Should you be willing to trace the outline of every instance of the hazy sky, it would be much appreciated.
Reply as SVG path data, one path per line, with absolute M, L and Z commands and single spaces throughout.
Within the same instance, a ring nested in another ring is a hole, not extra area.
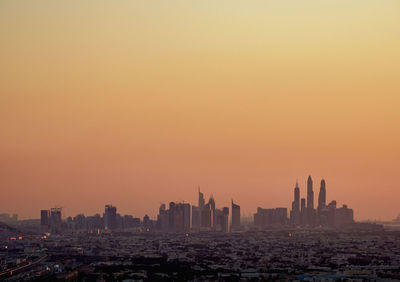
M 38 218 L 42 209 L 62 205 L 66 215 L 102 213 L 107 202 L 116 205 L 120 213 L 156 216 L 160 202 L 179 201 L 197 202 L 197 185 L 207 195 L 214 194 L 217 207 L 229 205 L 232 197 L 242 208 L 242 214 L 253 214 L 258 206 L 266 208 L 291 206 L 295 181 L 299 180 L 301 197 L 305 197 L 307 176 L 312 174 L 316 203 L 321 177 L 327 181 L 327 201 L 336 199 L 339 205 L 346 204 L 354 209 L 356 219 L 394 219 L 400 210 L 400 0 L 231 1 L 32 1 L 2 0 L 0 6 L 0 212 L 18 212 L 22 218 Z

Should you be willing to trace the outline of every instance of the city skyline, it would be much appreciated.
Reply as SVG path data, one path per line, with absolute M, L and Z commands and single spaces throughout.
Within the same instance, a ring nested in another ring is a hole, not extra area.
M 83 211 L 91 215 L 110 200 L 125 213 L 155 215 L 160 201 L 195 200 L 192 191 L 199 185 L 219 199 L 227 199 L 223 206 L 230 206 L 229 199 L 241 199 L 242 213 L 251 214 L 253 206 L 288 206 L 294 178 L 310 174 L 329 183 L 329 198 L 344 199 L 354 209 L 358 220 L 390 220 L 398 214 L 400 141 L 400 55 L 400 16 L 400 2 L 392 0 L 312 1 L 291 3 L 284 1 L 256 1 L 253 5 L 240 1 L 219 2 L 207 0 L 199 2 L 168 1 L 120 2 L 71 2 L 3 0 L 0 7 L 0 212 L 18 213 L 22 219 L 36 217 L 40 207 L 63 206 L 68 215 Z M 303 192 L 307 178 L 298 180 Z
M 289 219 L 291 216 L 290 211 L 293 209 L 301 210 L 301 201 L 304 200 L 304 209 L 319 211 L 321 204 L 326 207 L 327 203 L 327 195 L 326 182 L 324 178 L 321 179 L 320 185 L 316 194 L 312 175 L 309 175 L 303 186 L 299 184 L 299 178 L 296 178 L 294 189 L 292 195 L 293 202 L 288 201 L 287 205 L 281 202 L 266 204 L 261 201 L 259 203 L 244 211 L 242 206 L 241 217 L 247 219 L 252 218 L 257 206 L 268 207 L 273 208 L 277 206 L 281 206 L 287 208 L 287 215 Z M 197 199 L 192 201 L 185 199 L 170 198 L 169 200 L 163 199 L 157 202 L 165 205 L 171 202 L 186 204 L 187 203 L 193 206 L 196 204 L 201 205 L 201 197 L 203 200 L 203 207 L 207 200 L 204 196 L 206 190 L 201 188 L 200 186 L 197 186 L 198 194 Z M 73 213 L 68 212 L 69 208 L 56 203 L 55 205 L 47 205 L 53 209 L 63 209 L 63 219 L 80 214 L 88 215 L 90 216 L 103 213 L 100 207 L 98 207 L 98 211 L 90 213 L 76 207 L 73 208 L 79 212 Z M 156 219 L 159 211 L 159 206 L 149 207 L 147 210 L 154 211 L 154 213 L 146 212 L 142 214 L 129 212 L 131 210 L 125 208 L 119 209 L 125 214 L 131 214 L 140 218 L 147 215 L 154 220 Z M 218 207 L 233 206 L 235 201 L 232 197 L 228 200 L 223 198 L 218 201 Z M 37 214 L 31 217 L 26 217 L 22 216 L 16 211 L 12 212 L 3 210 L 0 213 L 12 213 L 17 214 L 20 219 L 35 219 L 39 218 Z M 111 201 L 105 201 L 103 206 L 120 206 Z M 358 218 L 355 212 L 354 218 L 359 221 L 372 220 L 378 220 L 376 219 L 368 219 Z M 340 205 L 350 205 L 344 198 L 337 204 Z M 210 199 L 214 199 L 214 194 L 209 192 Z M 295 203 L 298 196 L 298 204 Z M 395 217 L 393 217 L 385 220 L 391 220 Z M 309 201 L 311 201 L 311 205 L 309 208 Z
M 300 215 L 295 213 L 311 212 L 315 212 L 317 216 L 325 207 L 329 207 L 334 202 L 335 207 L 338 205 L 337 200 L 331 200 L 328 206 L 327 199 L 326 179 L 321 179 L 321 182 L 317 200 L 314 199 L 313 181 L 310 174 L 307 179 L 307 187 L 303 198 L 298 180 L 296 180 L 291 207 L 285 207 L 287 218 L 294 224 L 300 224 Z M 202 193 L 200 186 L 198 186 L 198 196 L 197 201 L 191 202 L 186 200 L 172 201 L 160 201 L 160 206 L 158 209 L 158 214 L 154 215 L 150 214 L 150 219 L 155 220 L 158 218 L 161 210 L 165 210 L 168 203 L 173 203 L 181 205 L 189 204 L 189 206 L 192 210 L 190 213 L 190 225 L 191 227 L 194 209 L 202 210 L 206 204 L 206 199 L 204 196 L 204 190 Z M 251 211 L 249 214 L 241 213 L 241 206 L 231 198 L 231 212 L 229 217 L 233 227 L 237 227 L 240 226 L 241 218 L 247 220 L 254 215 Z M 229 214 L 229 208 L 221 205 L 216 205 L 212 192 L 209 196 L 209 200 L 208 205 L 212 200 L 213 211 L 217 208 L 228 209 L 228 216 Z M 64 211 L 62 214 L 64 219 L 68 217 L 73 217 L 76 215 L 89 215 L 89 216 L 101 214 L 101 211 L 93 214 L 86 214 L 83 210 L 76 214 L 67 214 L 66 216 Z M 116 215 L 116 206 L 109 202 L 105 204 L 105 219 L 106 219 L 107 210 L 113 210 L 114 215 Z M 60 215 L 63 207 L 55 206 L 48 210 L 41 210 L 41 218 L 43 212 L 47 212 L 49 217 L 52 210 L 57 210 Z M 145 216 L 149 216 L 149 213 L 143 214 L 132 214 L 140 218 Z M 347 207 L 348 205 L 346 201 L 338 203 Z M 194 223 L 200 226 L 201 224 L 201 219 L 197 219 L 198 223 Z M 18 218 L 18 213 L 13 215 Z M 272 205 L 268 208 L 274 208 Z M 317 205 L 315 205 L 315 201 L 317 201 Z M 106 222 L 104 226 L 108 226 Z

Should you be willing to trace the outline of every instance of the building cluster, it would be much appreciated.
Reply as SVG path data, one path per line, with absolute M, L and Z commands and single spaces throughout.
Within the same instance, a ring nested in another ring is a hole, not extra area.
M 221 209 L 217 209 L 212 195 L 206 204 L 204 196 L 199 187 L 198 196 L 198 206 L 191 206 L 187 203 L 177 203 L 171 202 L 167 210 L 165 204 L 161 204 L 156 225 L 157 230 L 164 232 L 187 232 L 191 230 L 198 231 L 212 231 L 229 232 L 229 207 L 224 207 Z M 236 204 L 232 201 L 231 230 L 238 230 L 240 227 L 240 206 Z
M 105 231 L 109 231 L 133 228 L 138 228 L 142 226 L 140 218 L 135 218 L 131 215 L 119 215 L 115 206 L 110 205 L 106 205 L 103 216 L 96 214 L 92 216 L 86 216 L 83 214 L 79 214 L 74 217 L 68 217 L 64 222 L 62 219 L 62 209 L 58 207 L 47 210 L 41 210 L 40 223 L 43 231 L 49 231 L 55 233 L 59 233 L 62 231 L 82 231 L 99 232 L 100 230 Z
M 259 207 L 257 211 L 254 215 L 254 225 L 260 227 L 272 227 L 288 225 L 314 227 L 318 226 L 335 228 L 348 227 L 354 223 L 354 219 L 353 210 L 344 205 L 340 208 L 338 208 L 335 199 L 328 204 L 326 204 L 326 184 L 324 179 L 321 182 L 317 208 L 314 208 L 314 199 L 313 182 L 311 176 L 309 176 L 307 182 L 307 198 L 300 198 L 300 189 L 297 182 L 294 191 L 294 198 L 289 218 L 288 215 L 287 208 L 282 208 L 264 209 Z
M 310 226 L 339 227 L 345 227 L 354 223 L 354 219 L 353 210 L 344 205 L 339 209 L 335 200 L 334 200 L 327 204 L 326 199 L 326 183 L 324 179 L 321 180 L 320 189 L 318 199 L 318 205 L 316 209 L 314 207 L 314 201 L 313 182 L 311 176 L 309 176 L 307 182 L 307 199 L 303 198 L 300 201 L 300 189 L 297 182 L 294 191 L 294 200 L 292 203 L 292 209 L 290 213 L 290 220 L 292 224 L 297 225 Z

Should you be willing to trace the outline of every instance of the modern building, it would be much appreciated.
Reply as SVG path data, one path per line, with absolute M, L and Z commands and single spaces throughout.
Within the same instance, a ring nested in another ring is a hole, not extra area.
M 105 208 L 104 218 L 105 228 L 107 230 L 115 230 L 117 227 L 117 208 L 114 206 L 110 205 L 106 205 Z
M 318 203 L 318 212 L 322 211 L 325 208 L 326 204 L 326 184 L 324 179 L 322 179 L 321 182 L 320 190 L 319 194 Z
M 240 229 L 240 224 L 241 226 L 240 219 L 240 206 L 234 203 L 232 199 L 232 216 L 231 229 L 232 231 Z

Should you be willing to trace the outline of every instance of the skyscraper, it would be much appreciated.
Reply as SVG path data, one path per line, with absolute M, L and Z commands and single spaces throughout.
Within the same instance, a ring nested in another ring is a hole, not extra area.
M 324 179 L 322 179 L 320 189 L 318 203 L 318 211 L 321 211 L 326 205 L 326 184 Z
M 117 225 L 117 220 L 116 207 L 115 207 L 111 205 L 106 205 L 105 208 L 104 219 L 105 225 L 105 229 L 111 230 L 116 229 Z
M 314 208 L 314 198 L 313 187 L 313 183 L 311 177 L 312 176 L 309 176 L 307 182 L 307 209 L 309 210 L 313 210 Z
M 199 195 L 198 202 L 198 206 L 200 210 L 202 210 L 205 204 L 204 194 L 201 192 L 200 191 L 200 186 L 198 189 L 198 197 Z
M 240 226 L 240 206 L 234 203 L 232 199 L 232 219 L 231 230 L 234 230 L 239 228 Z
M 295 224 L 300 224 L 300 188 L 298 187 L 298 183 L 296 180 L 296 185 L 294 189 L 294 200 L 292 203 L 292 210 L 290 214 L 290 218 L 292 223 Z
M 296 180 L 296 185 L 294 189 L 294 210 L 298 212 L 300 211 L 300 190 L 298 186 L 298 182 Z
M 41 226 L 49 226 L 50 224 L 50 219 L 49 221 L 50 215 L 50 211 L 48 210 L 41 210 Z

